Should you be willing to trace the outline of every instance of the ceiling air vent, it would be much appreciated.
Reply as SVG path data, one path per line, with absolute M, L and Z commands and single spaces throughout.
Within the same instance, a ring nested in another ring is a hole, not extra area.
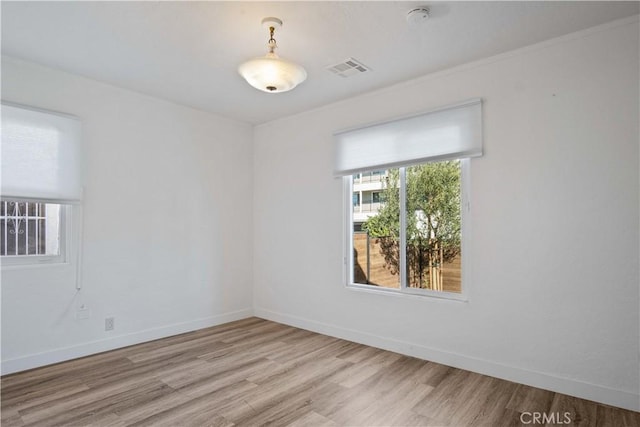
M 339 76 L 344 77 L 348 77 L 370 71 L 372 70 L 366 66 L 353 58 L 349 58 L 344 61 L 340 63 L 327 67 L 327 70 Z

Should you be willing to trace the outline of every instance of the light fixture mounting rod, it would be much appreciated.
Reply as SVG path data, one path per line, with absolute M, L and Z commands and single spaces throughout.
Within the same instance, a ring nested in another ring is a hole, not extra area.
M 270 27 L 269 30 L 270 34 L 270 38 L 269 38 L 268 43 L 271 47 L 272 43 L 274 46 L 276 43 L 276 41 L 274 37 L 275 28 L 274 27 Z
M 274 37 L 275 30 L 281 28 L 283 23 L 279 18 L 273 17 L 267 17 L 263 18 L 261 22 L 262 26 L 268 29 L 270 36 L 268 41 L 269 51 L 272 55 L 277 47 L 276 41 Z
M 283 23 L 279 18 L 273 17 L 267 17 L 262 19 L 261 23 L 263 27 L 268 29 L 271 30 L 272 26 L 275 31 L 275 29 L 279 29 L 282 27 Z

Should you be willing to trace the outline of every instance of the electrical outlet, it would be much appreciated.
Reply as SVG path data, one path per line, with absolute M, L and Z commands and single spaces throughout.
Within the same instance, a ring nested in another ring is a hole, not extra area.
M 114 330 L 115 324 L 115 318 L 113 317 L 109 317 L 105 318 L 105 331 L 109 331 Z

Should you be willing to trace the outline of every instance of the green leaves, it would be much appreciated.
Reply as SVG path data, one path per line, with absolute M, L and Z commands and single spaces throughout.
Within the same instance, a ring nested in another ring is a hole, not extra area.
M 438 247 L 449 248 L 445 263 L 459 254 L 461 225 L 460 206 L 460 162 L 456 160 L 407 167 L 406 172 L 407 236 L 407 244 L 428 247 L 433 247 L 436 242 Z

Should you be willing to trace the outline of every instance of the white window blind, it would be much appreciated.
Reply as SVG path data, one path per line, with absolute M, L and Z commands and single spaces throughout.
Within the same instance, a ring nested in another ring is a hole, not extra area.
M 401 165 L 482 156 L 482 103 L 480 98 L 466 102 L 422 114 L 337 133 L 334 138 L 335 148 L 334 175 L 339 176 L 351 175 L 356 172 L 385 169 Z
M 12 198 L 26 200 L 31 199 L 64 203 L 76 203 L 80 201 L 82 188 L 80 151 L 81 135 L 81 123 L 77 118 L 57 113 L 27 108 L 3 103 L 1 109 L 2 124 L 1 167 L 1 198 Z

